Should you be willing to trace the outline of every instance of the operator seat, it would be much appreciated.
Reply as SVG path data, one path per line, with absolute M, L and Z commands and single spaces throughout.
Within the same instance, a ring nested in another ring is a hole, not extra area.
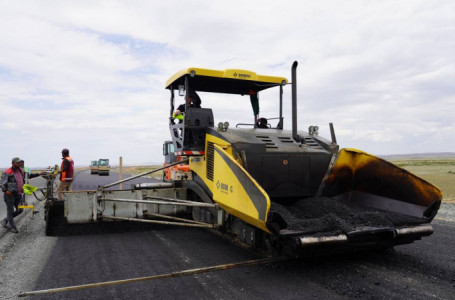
M 189 150 L 200 151 L 204 150 L 205 146 L 205 140 L 206 132 L 208 127 L 214 127 L 214 121 L 212 109 L 208 108 L 203 108 L 189 107 L 185 113 L 184 146 L 184 150 Z

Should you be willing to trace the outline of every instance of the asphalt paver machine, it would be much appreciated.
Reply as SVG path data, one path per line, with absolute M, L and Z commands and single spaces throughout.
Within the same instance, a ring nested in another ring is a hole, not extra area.
M 292 65 L 292 84 L 285 77 L 265 76 L 241 69 L 214 70 L 198 68 L 187 68 L 173 75 L 165 84 L 170 93 L 169 127 L 172 141 L 166 142 L 163 149 L 167 159 L 165 165 L 156 171 L 166 170 L 163 182 L 133 185 L 129 190 L 106 190 L 107 188 L 151 172 L 145 173 L 101 187 L 95 191 L 65 193 L 63 223 L 93 223 L 105 221 L 133 221 L 195 227 L 211 228 L 253 248 L 277 255 L 301 256 L 306 254 L 380 248 L 409 243 L 431 234 L 433 229 L 430 223 L 438 211 L 442 197 L 441 191 L 430 183 L 387 161 L 356 149 L 339 149 L 333 125 L 328 123 L 331 135 L 329 140 L 318 135 L 318 126 L 310 126 L 307 132 L 297 129 L 297 61 Z M 252 109 L 250 121 L 232 126 L 227 122 L 215 122 L 209 95 L 216 95 L 217 99 L 228 94 L 244 98 L 244 106 L 239 108 L 239 113 Z M 260 93 L 276 89 L 277 117 L 267 118 L 260 116 Z M 202 106 L 186 104 L 184 118 L 174 120 L 176 93 L 188 98 L 195 93 L 204 94 Z M 292 129 L 284 129 L 283 104 L 284 90 L 290 85 L 292 105 Z

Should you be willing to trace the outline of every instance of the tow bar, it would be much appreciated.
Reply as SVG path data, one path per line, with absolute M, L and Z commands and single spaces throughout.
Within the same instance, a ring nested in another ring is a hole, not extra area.
M 17 295 L 19 297 L 23 297 L 39 295 L 62 292 L 86 289 L 91 288 L 115 285 L 160 279 L 185 276 L 216 271 L 225 270 L 256 265 L 271 263 L 288 260 L 292 258 L 285 256 L 280 257 L 264 258 L 228 264 L 224 264 L 199 268 L 183 270 L 169 273 L 135 278 L 112 281 L 107 281 L 103 282 L 80 285 L 71 286 L 51 289 L 26 292 L 22 292 Z

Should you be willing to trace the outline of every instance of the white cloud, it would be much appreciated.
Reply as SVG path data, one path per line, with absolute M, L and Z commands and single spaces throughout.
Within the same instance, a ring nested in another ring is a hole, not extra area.
M 449 151 L 454 150 L 455 72 L 455 21 L 452 16 L 455 6 L 451 1 L 383 1 L 379 2 L 357 1 L 289 1 L 285 3 L 273 1 L 232 1 L 216 4 L 205 1 L 4 1 L 0 2 L 0 132 L 14 147 L 1 147 L 0 166 L 7 166 L 11 157 L 21 155 L 32 165 L 46 165 L 59 160 L 61 147 L 69 147 L 77 163 L 82 165 L 99 156 L 116 157 L 122 155 L 126 163 L 161 162 L 161 143 L 168 138 L 169 91 L 164 90 L 164 82 L 178 70 L 192 66 L 216 69 L 234 68 L 247 69 L 263 74 L 289 77 L 292 60 L 298 60 L 299 129 L 305 130 L 310 125 L 320 125 L 320 134 L 329 138 L 328 123 L 334 122 L 338 140 L 343 147 L 355 147 L 376 154 Z M 250 101 L 206 94 L 202 103 L 213 107 L 216 121 L 229 121 L 232 125 L 251 122 Z M 278 116 L 275 95 L 263 94 L 261 112 L 268 117 Z M 290 129 L 290 88 L 285 93 L 285 126 Z

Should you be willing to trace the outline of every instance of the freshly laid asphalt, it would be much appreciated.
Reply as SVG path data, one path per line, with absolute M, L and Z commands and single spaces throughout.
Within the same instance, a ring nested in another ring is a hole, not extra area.
M 443 205 L 441 215 L 449 216 L 433 222 L 434 234 L 412 244 L 380 252 L 333 256 L 314 259 L 295 260 L 173 278 L 35 296 L 35 299 L 249 299 L 411 299 L 453 299 L 455 288 L 455 219 L 444 211 L 455 211 L 455 205 Z M 71 235 L 55 237 L 45 236 L 42 203 L 36 203 L 40 213 L 33 217 L 29 212 L 19 222 L 19 234 L 15 235 L 0 228 L 0 298 L 13 295 L 20 291 L 30 291 L 169 273 L 182 270 L 243 261 L 258 258 L 256 254 L 247 249 L 241 248 L 218 235 L 203 229 L 159 226 L 155 225 L 107 226 L 103 228 L 80 227 Z M 74 184 L 74 189 L 93 189 L 102 184 L 107 177 L 97 176 L 82 172 L 76 178 L 81 184 Z

